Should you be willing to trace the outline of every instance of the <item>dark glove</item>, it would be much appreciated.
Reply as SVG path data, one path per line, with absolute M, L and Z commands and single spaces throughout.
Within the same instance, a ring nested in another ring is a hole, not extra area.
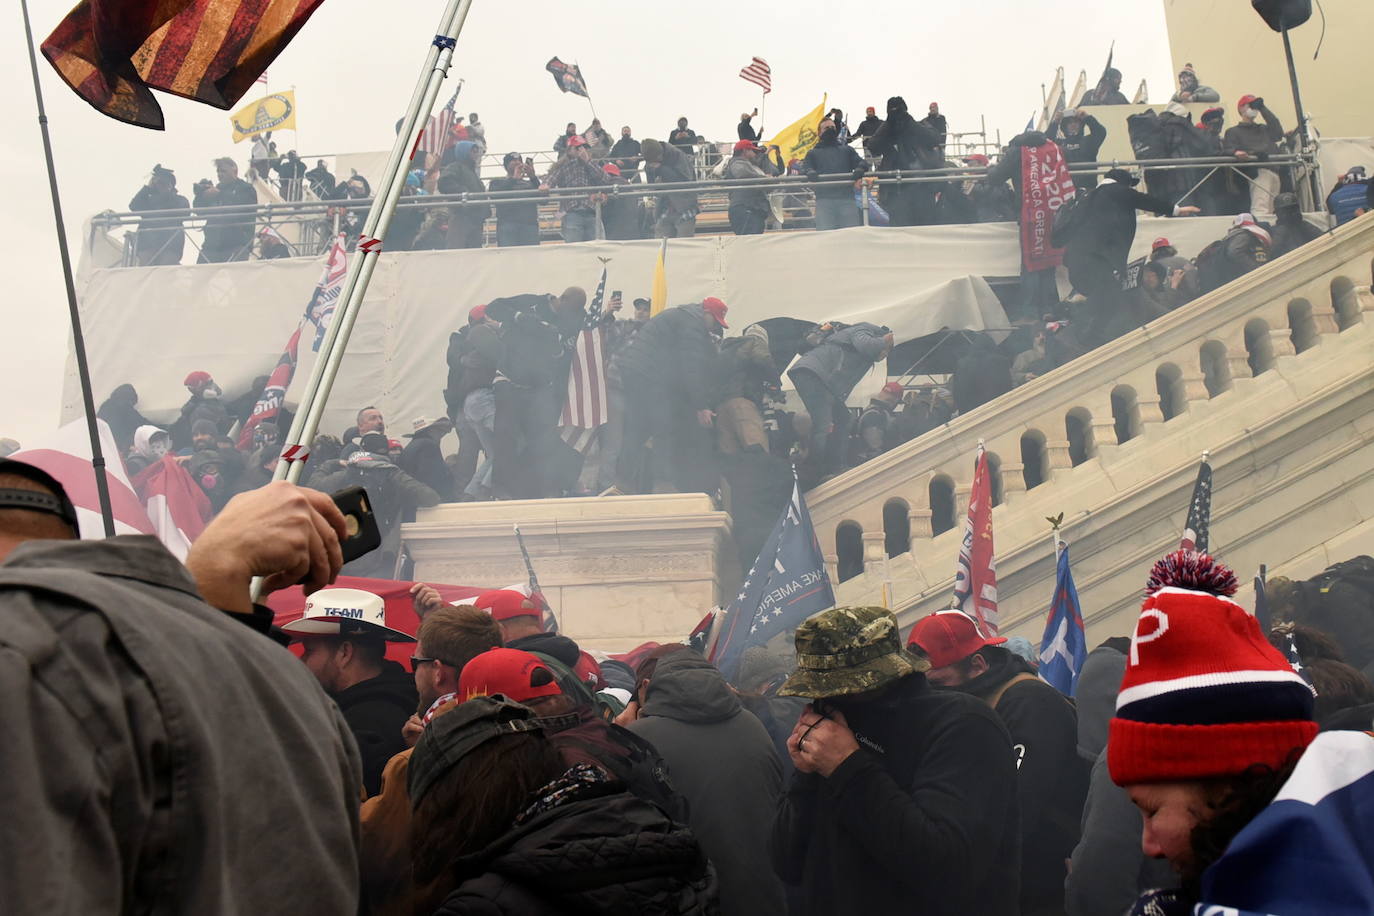
M 815 181 L 819 181 L 820 177 L 819 173 L 815 171 L 809 171 L 805 173 L 808 180 L 815 182 Z
M 861 166 L 855 168 L 852 174 L 852 178 L 854 181 L 858 181 L 862 179 L 866 172 L 866 168 Z
M 1263 98 L 1256 98 L 1252 100 L 1251 106 L 1257 110 L 1261 110 L 1265 108 L 1265 103 Z

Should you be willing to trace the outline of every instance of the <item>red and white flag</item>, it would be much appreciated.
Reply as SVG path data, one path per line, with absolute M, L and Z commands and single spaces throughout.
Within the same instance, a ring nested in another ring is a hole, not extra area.
M 418 141 L 418 149 L 426 153 L 426 168 L 434 168 L 444 153 L 452 143 L 452 128 L 457 118 L 455 107 L 459 92 L 462 86 L 461 81 L 453 95 L 442 110 L 436 115 L 431 116 Z
M 76 509 L 81 536 L 85 539 L 101 539 L 105 536 L 86 422 L 83 416 L 61 427 L 46 440 L 9 456 L 40 468 L 50 474 L 62 484 Z M 131 484 L 109 427 L 103 420 L 97 420 L 102 452 L 106 462 L 105 472 L 113 513 L 115 534 L 155 534 L 142 503 Z
M 254 408 L 252 414 L 243 425 L 237 444 L 239 449 L 248 450 L 252 445 L 254 429 L 261 423 L 267 421 L 275 422 L 279 414 L 297 365 L 298 347 L 304 321 L 291 335 Z M 283 441 L 286 430 L 282 430 L 278 441 Z
M 766 61 L 759 57 L 755 56 L 749 65 L 742 69 L 739 73 L 740 77 L 761 87 L 765 94 L 771 92 L 771 69 Z
M 1037 147 L 1021 146 L 1022 187 L 1021 242 L 1024 268 L 1032 272 L 1054 268 L 1062 265 L 1063 249 L 1053 247 L 1051 240 L 1054 216 L 1064 203 L 1075 195 L 1075 188 L 1065 159 L 1059 146 L 1050 140 Z
M 204 529 L 213 512 L 209 499 L 191 476 L 185 466 L 170 455 L 165 455 L 161 460 L 148 466 L 133 479 L 133 486 L 141 499 L 154 532 L 167 548 L 180 560 L 185 560 L 191 544 Z
M 984 447 L 980 441 L 976 462 L 974 478 L 963 539 L 957 563 L 954 597 L 954 606 L 976 620 L 980 629 L 987 635 L 994 636 L 998 634 L 999 620 L 992 521 L 992 496 L 987 457 Z
M 607 277 L 605 267 L 591 305 L 588 310 L 586 322 L 574 345 L 566 400 L 560 422 L 563 440 L 578 451 L 584 453 L 590 445 L 598 428 L 608 421 L 607 378 L 605 348 L 605 330 L 602 324 L 602 305 Z
M 311 350 L 318 353 L 334 315 L 342 290 L 343 283 L 347 273 L 347 252 L 344 233 L 340 233 L 335 238 L 327 255 L 321 277 L 306 308 L 306 318 L 317 328 Z

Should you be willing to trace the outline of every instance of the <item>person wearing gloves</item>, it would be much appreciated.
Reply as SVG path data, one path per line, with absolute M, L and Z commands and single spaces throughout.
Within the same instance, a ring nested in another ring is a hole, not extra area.
M 1240 96 L 1237 107 L 1241 122 L 1226 130 L 1222 138 L 1222 154 L 1246 163 L 1263 162 L 1280 153 L 1279 142 L 1283 139 L 1284 131 L 1276 115 L 1266 107 L 1263 99 L 1251 94 Z M 1274 215 L 1274 199 L 1281 189 L 1280 174 L 1272 168 L 1253 167 L 1240 170 L 1248 179 L 1250 201 L 1249 210 L 1259 222 L 1272 222 Z M 1262 116 L 1263 124 L 1257 122 Z
M 869 168 L 855 150 L 840 141 L 838 124 L 828 118 L 821 122 L 818 142 L 804 157 L 802 168 L 808 179 L 814 182 L 837 175 L 849 175 L 855 183 L 853 187 L 846 183 L 834 182 L 815 186 L 815 229 L 828 230 L 859 226 L 863 220 L 854 200 L 854 189 Z

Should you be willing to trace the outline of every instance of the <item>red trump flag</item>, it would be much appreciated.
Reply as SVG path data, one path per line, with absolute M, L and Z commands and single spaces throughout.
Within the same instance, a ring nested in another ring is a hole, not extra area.
M 74 91 L 106 116 L 156 130 L 164 127 L 163 113 L 151 89 L 157 89 L 227 110 L 239 101 L 324 0 L 82 0 L 62 21 L 42 44 L 42 53 Z

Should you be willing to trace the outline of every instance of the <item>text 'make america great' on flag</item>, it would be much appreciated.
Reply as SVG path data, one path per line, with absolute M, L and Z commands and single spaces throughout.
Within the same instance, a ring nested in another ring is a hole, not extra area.
M 744 653 L 748 648 L 764 644 L 777 635 L 796 628 L 809 617 L 835 606 L 834 593 L 810 516 L 795 480 L 792 496 L 747 576 L 739 593 L 726 610 L 711 658 L 728 682 L 737 676 Z
M 81 0 L 43 42 L 41 51 L 72 89 L 103 114 L 135 125 L 159 130 L 164 128 L 163 113 L 151 89 L 157 89 L 227 110 L 240 100 L 324 0 Z

